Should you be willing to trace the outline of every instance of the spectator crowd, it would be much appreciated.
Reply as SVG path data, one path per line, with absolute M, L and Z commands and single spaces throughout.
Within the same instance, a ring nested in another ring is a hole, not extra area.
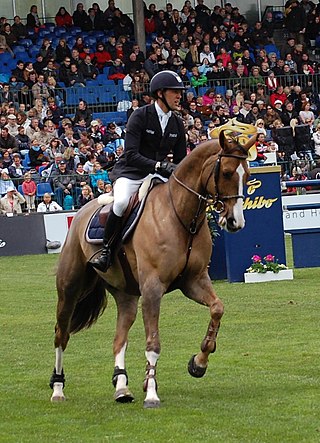
M 197 0 L 195 7 L 187 0 L 180 11 L 168 2 L 165 9 L 157 10 L 156 4 L 144 5 L 144 24 L 146 35 L 146 51 L 142 50 L 134 39 L 134 22 L 117 7 L 114 0 L 109 0 L 107 9 L 103 12 L 96 2 L 86 12 L 82 3 L 78 3 L 75 11 L 70 13 L 62 5 L 55 17 L 56 29 L 63 30 L 54 39 L 42 32 L 47 27 L 40 19 L 35 4 L 31 7 L 25 23 L 16 15 L 12 24 L 3 16 L 0 22 L 0 61 L 9 60 L 10 72 L 0 71 L 0 208 L 2 212 L 20 212 L 21 204 L 28 211 L 42 210 L 79 208 L 102 193 L 112 192 L 112 167 L 123 152 L 125 140 L 125 126 L 119 126 L 112 121 L 96 118 L 92 108 L 82 98 L 72 113 L 65 105 L 65 88 L 83 88 L 102 76 L 128 94 L 130 101 L 125 103 L 128 119 L 137 108 L 153 103 L 148 89 L 150 80 L 160 70 L 173 70 L 181 76 L 186 88 L 181 105 L 180 115 L 184 123 L 189 152 L 201 142 L 211 138 L 212 131 L 232 118 L 256 126 L 258 134 L 256 145 L 257 157 L 252 165 L 266 164 L 272 152 L 274 161 L 283 164 L 283 179 L 310 178 L 320 156 L 320 103 L 319 94 L 320 64 L 315 59 L 312 49 L 320 40 L 320 5 L 308 0 L 290 0 L 286 2 L 280 28 L 286 40 L 280 44 L 275 37 L 278 26 L 272 11 L 266 13 L 263 20 L 249 23 L 239 9 L 230 3 L 210 9 L 202 0 Z M 35 46 L 40 45 L 34 57 L 19 57 L 16 47 L 29 40 Z M 46 195 L 41 204 L 37 194 L 37 184 L 48 183 L 52 192 Z M 51 193 L 56 203 L 52 205 Z

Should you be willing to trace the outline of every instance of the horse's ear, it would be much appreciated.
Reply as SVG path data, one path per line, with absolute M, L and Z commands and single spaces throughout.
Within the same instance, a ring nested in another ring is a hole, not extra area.
M 226 138 L 223 129 L 221 132 L 220 130 L 219 137 L 219 143 L 222 149 L 226 148 L 225 147 L 225 143 L 227 143 L 227 139 Z
M 255 144 L 256 140 L 256 134 L 251 137 L 250 138 L 244 145 L 241 146 L 248 152 L 249 149 Z

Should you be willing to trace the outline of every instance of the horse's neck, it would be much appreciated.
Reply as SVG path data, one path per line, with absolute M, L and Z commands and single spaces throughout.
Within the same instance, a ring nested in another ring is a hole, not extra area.
M 212 144 L 203 143 L 203 145 L 199 146 L 186 158 L 183 161 L 179 166 L 175 174 L 178 180 L 170 179 L 171 198 L 176 212 L 179 217 L 186 225 L 190 224 L 199 211 L 204 212 L 206 205 L 203 199 L 201 199 L 200 195 L 205 196 L 204 182 L 209 178 L 209 175 L 213 173 L 214 163 L 214 156 L 220 149 L 212 150 Z M 207 161 L 212 158 L 212 162 Z M 181 181 L 185 186 L 178 182 Z

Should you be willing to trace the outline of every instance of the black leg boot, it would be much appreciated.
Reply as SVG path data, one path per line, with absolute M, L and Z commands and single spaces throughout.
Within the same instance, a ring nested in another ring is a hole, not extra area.
M 121 231 L 122 225 L 122 218 L 115 215 L 111 209 L 108 217 L 105 228 L 103 243 L 103 247 L 100 257 L 96 258 L 90 262 L 93 267 L 105 273 L 108 270 L 112 263 L 115 248 L 116 248 Z

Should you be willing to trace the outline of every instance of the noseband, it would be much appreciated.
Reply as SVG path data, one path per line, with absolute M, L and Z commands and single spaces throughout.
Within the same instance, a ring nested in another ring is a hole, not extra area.
M 216 162 L 211 172 L 208 177 L 206 182 L 205 189 L 206 189 L 210 179 L 214 174 L 215 188 L 216 191 L 214 197 L 213 201 L 210 194 L 205 195 L 200 194 L 185 184 L 176 177 L 174 173 L 172 175 L 175 181 L 190 192 L 197 196 L 200 202 L 204 202 L 208 205 L 212 205 L 215 212 L 219 213 L 223 212 L 225 206 L 224 202 L 227 200 L 240 198 L 244 199 L 244 195 L 224 195 L 220 193 L 218 185 L 221 163 L 221 158 L 224 157 L 234 158 L 242 160 L 246 160 L 248 155 L 244 148 L 241 146 L 234 147 L 230 153 L 226 154 L 219 154 Z M 244 155 L 233 154 L 232 151 L 236 150 L 240 150 Z

